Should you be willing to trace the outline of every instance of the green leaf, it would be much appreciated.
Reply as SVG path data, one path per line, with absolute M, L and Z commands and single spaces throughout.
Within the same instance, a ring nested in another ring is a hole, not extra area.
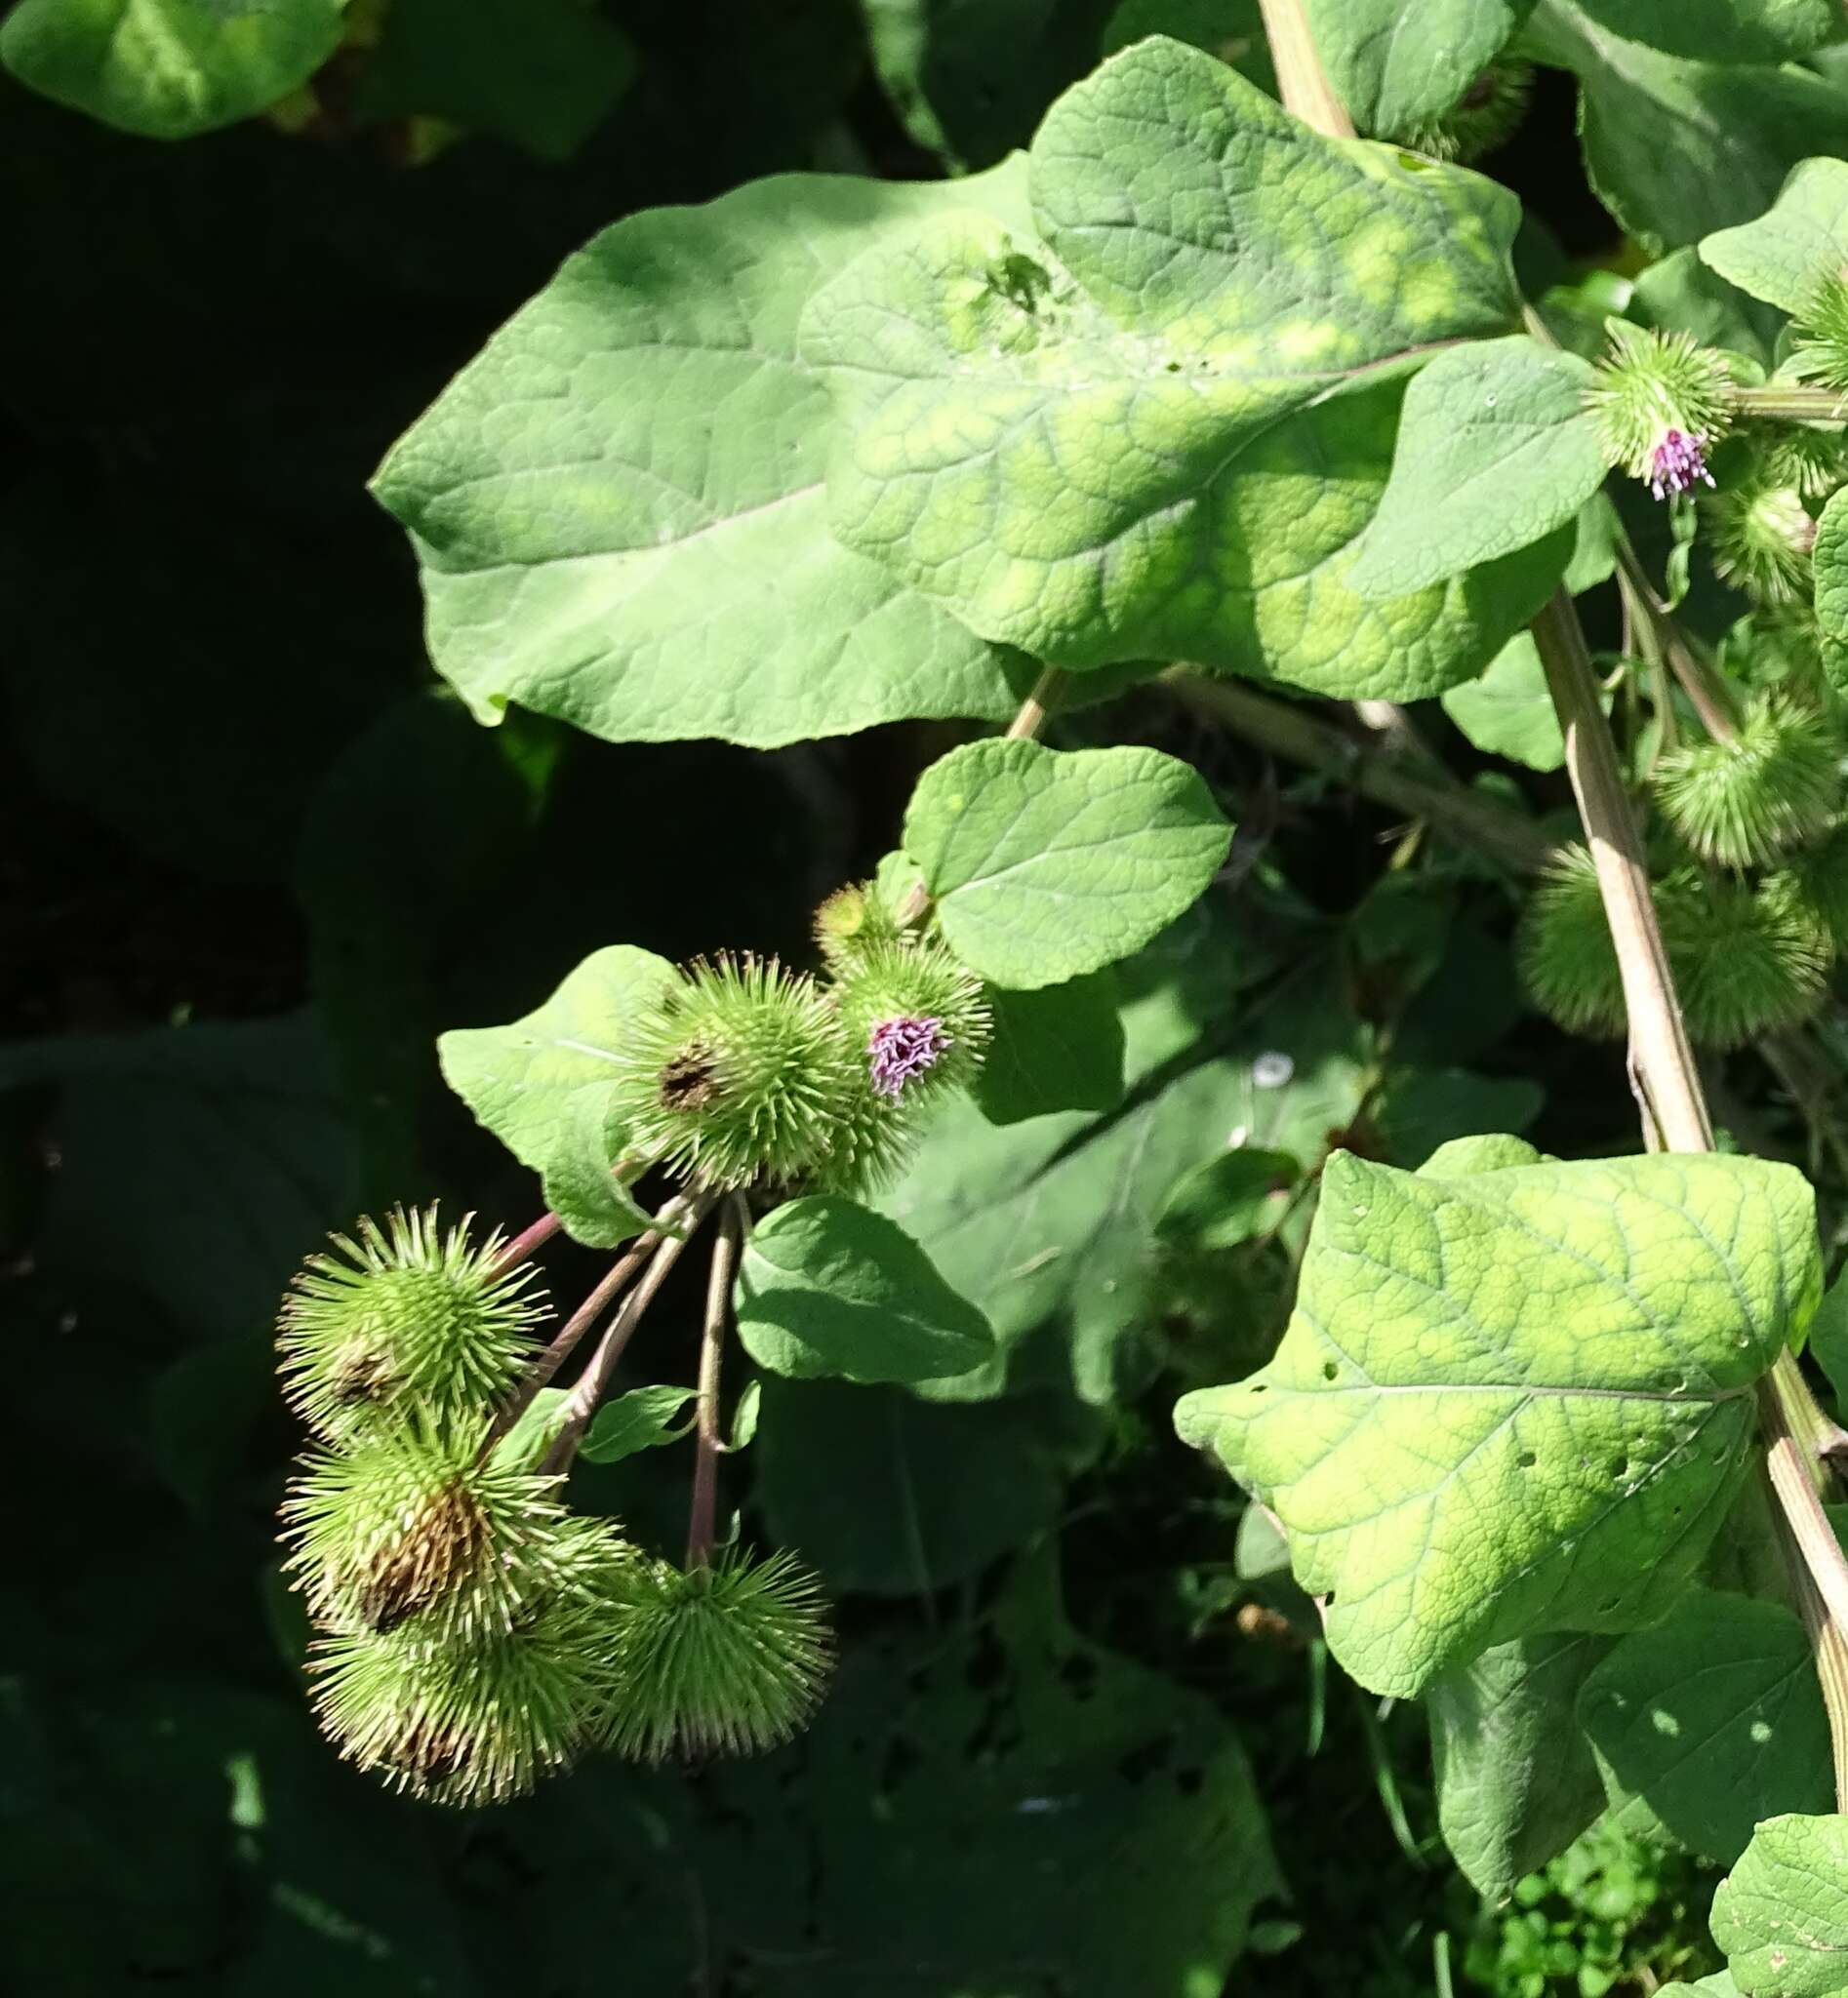
M 1406 391 L 1391 474 L 1347 580 L 1363 597 L 1386 598 L 1404 595 L 1533 543 L 1572 520 L 1602 484 L 1609 466 L 1584 394 L 1594 374 L 1587 363 L 1564 351 L 1545 348 L 1525 335 L 1472 343 L 1438 354 L 1417 375 Z
M 1776 1817 L 1758 1825 L 1747 1850 L 1715 1894 L 1710 1920 L 1712 1933 L 1745 1998 L 1835 1998 L 1848 1989 L 1848 1815 Z
M 1364 1043 L 1331 961 L 1308 944 L 1300 968 L 1256 1005 L 1239 982 L 1253 976 L 1259 941 L 1210 918 L 1204 905 L 1121 969 L 1128 1096 L 1113 1114 L 1051 1116 L 997 1130 L 969 1103 L 952 1103 L 930 1128 L 908 1174 L 877 1202 L 918 1239 L 948 1281 L 985 1312 L 1004 1350 L 979 1373 L 926 1389 L 933 1399 L 994 1395 L 1030 1365 L 1026 1336 L 1056 1320 L 1060 1336 L 1049 1357 L 1087 1402 L 1115 1403 L 1145 1384 L 1165 1256 L 1156 1220 L 1181 1177 L 1228 1149 L 1246 1145 L 1290 1153 L 1313 1171 L 1330 1139 L 1356 1116 L 1368 1079 Z
M 1392 1162 L 1419 1169 L 1450 1143 L 1486 1129 L 1515 1132 L 1533 1122 L 1546 1102 L 1543 1086 L 1525 1075 L 1488 1077 L 1462 1068 L 1425 1069 L 1394 1064 L 1387 1068 L 1373 1108 L 1373 1119 Z
M 1812 553 L 1816 619 L 1826 674 L 1836 693 L 1848 695 L 1848 487 L 1830 497 L 1820 515 Z
M 378 47 L 372 51 L 356 97 L 355 111 L 368 120 L 388 120 L 414 115 L 434 116 L 513 141 L 543 161 L 562 162 L 577 151 L 630 85 L 636 68 L 634 47 L 620 30 L 576 0 L 389 0 Z
M 1701 1979 L 1692 1984 L 1679 1981 L 1660 1987 L 1657 1998 L 1743 1998 L 1739 1988 L 1729 1974 L 1722 1972 Z
M 1848 162 L 1833 158 L 1809 158 L 1794 166 L 1769 209 L 1754 220 L 1706 236 L 1698 247 L 1702 260 L 1744 292 L 1792 314 L 1805 308 L 1819 278 L 1839 268 L 1848 258 Z
M 1533 638 L 1524 632 L 1511 639 L 1479 678 L 1445 691 L 1440 699 L 1445 712 L 1473 745 L 1487 753 L 1504 756 L 1540 772 L 1558 770 L 1564 762 L 1564 740 Z
M 1451 108 L 1504 48 L 1531 11 L 1535 0 L 1307 0 L 1308 22 L 1336 94 L 1362 132 L 1390 139 Z
M 1388 603 L 1358 598 L 1346 574 L 1385 480 L 1405 372 L 1430 344 L 1509 331 L 1518 311 L 1507 257 L 1519 214 L 1510 196 L 1481 179 L 1361 143 L 1318 139 L 1237 75 L 1199 51 L 1156 37 L 1126 50 L 1055 103 L 1033 143 L 1028 173 L 1038 243 L 980 214 L 947 217 L 859 260 L 810 302 L 803 351 L 829 372 L 846 434 L 828 465 L 830 518 L 844 539 L 947 604 L 972 628 L 1071 668 L 1171 657 L 1328 692 L 1412 697 L 1435 692 L 1484 664 L 1557 581 L 1568 544 L 1562 539 Z
M 731 1870 L 710 1888 L 715 1922 L 744 1927 L 734 1948 L 761 1998 L 1195 1998 L 1254 1982 L 1236 1969 L 1257 1906 L 1283 1891 L 1250 1764 L 1228 1718 L 1205 1696 L 1084 1639 L 1064 1618 L 1042 1561 L 1023 1565 L 992 1610 L 974 1622 L 919 1632 L 901 1624 L 852 1651 L 797 1758 L 717 1764 L 708 1772 L 731 1832 Z M 676 1856 L 712 1881 L 716 1839 Z M 767 1894 L 763 1876 L 782 1858 L 787 1883 Z
M 570 1396 L 568 1389 L 542 1387 L 496 1448 L 496 1459 L 510 1466 L 533 1468 L 543 1456 L 564 1420 Z
M 1000 986 L 1031 989 L 1057 984 L 1129 956 L 1185 910 L 1209 885 L 1229 851 L 1231 829 L 1193 769 L 1154 750 L 1133 747 L 1059 752 L 1029 740 L 988 739 L 964 745 L 937 761 L 919 778 L 905 816 L 903 840 L 935 901 L 944 939 L 968 966 Z
M 1795 60 L 1841 34 L 1840 9 L 1830 0 L 1581 0 L 1584 14 L 1617 35 L 1679 57 L 1710 62 L 1774 63 Z
M 992 1037 L 974 1094 L 983 1114 L 993 1124 L 1008 1124 L 1065 1110 L 1108 1111 L 1121 1100 L 1124 1088 L 1124 1040 L 1114 981 L 1107 970 L 1029 992 L 991 987 Z
M 1274 1509 L 1290 1534 L 1299 1583 L 1327 1597 L 1331 1651 L 1360 1683 L 1384 1694 L 1414 1696 L 1441 1671 L 1512 1638 L 1559 1630 L 1623 1631 L 1662 1618 L 1698 1566 L 1735 1493 L 1755 1432 L 1752 1387 L 1813 1309 L 1821 1286 L 1812 1191 L 1791 1168 L 1737 1157 L 1669 1157 L 1507 1168 L 1472 1179 L 1419 1178 L 1337 1152 L 1328 1162 L 1295 1312 L 1272 1365 L 1241 1383 L 1188 1394 L 1176 1414 L 1183 1438 L 1217 1452 L 1233 1475 Z
M 1103 29 L 1098 53 L 1106 58 L 1150 35 L 1162 35 L 1197 48 L 1235 68 L 1270 97 L 1278 94 L 1275 73 L 1259 0 L 1120 0 Z
M 962 1374 L 992 1357 L 994 1335 L 982 1312 L 944 1281 L 923 1250 L 890 1219 L 849 1200 L 820 1195 L 789 1201 L 755 1225 L 744 1251 L 734 1294 L 741 1342 L 761 1367 L 791 1378 L 836 1377 L 859 1382 L 913 1382 Z
M 1586 1683 L 1578 1712 L 1617 1798 L 1635 1797 L 1672 1835 L 1697 1852 L 1728 1862 L 1744 1853 L 1759 1820 L 1785 1812 L 1827 1809 L 1833 1796 L 1829 1738 L 1808 1640 L 1796 1616 L 1780 1604 L 1703 1589 L 1678 1602 L 1664 1623 L 1623 1639 Z
M 590 1248 L 615 1248 L 648 1229 L 651 1217 L 632 1200 L 615 1172 L 622 1155 L 624 1133 L 613 1116 L 614 1085 L 593 1085 L 576 1090 L 566 1099 L 546 1148 L 542 1183 L 546 1207 L 557 1214 L 571 1238 Z
M 443 1077 L 476 1116 L 524 1165 L 542 1174 L 561 1174 L 560 1190 L 581 1201 L 586 1152 L 607 1144 L 599 1117 L 626 1018 L 648 1004 L 675 978 L 674 968 L 659 956 L 631 946 L 614 945 L 595 951 L 575 968 L 541 1007 L 502 1027 L 451 1029 L 438 1039 Z M 592 1107 L 586 1110 L 577 1099 L 590 1091 Z
M 1467 1179 L 1485 1173 L 1544 1162 L 1544 1155 L 1525 1139 L 1510 1135 L 1495 1133 L 1453 1139 L 1438 1146 L 1417 1170 L 1426 1179 Z
M 1169 1194 L 1156 1219 L 1158 1232 L 1208 1251 L 1236 1247 L 1262 1228 L 1276 1225 L 1290 1190 L 1302 1180 L 1302 1164 L 1289 1154 L 1257 1147 L 1240 1147 L 1226 1152 L 1183 1177 Z
M 1628 310 L 1640 322 L 1661 330 L 1689 332 L 1700 343 L 1738 352 L 1768 370 L 1772 365 L 1783 321 L 1780 315 L 1727 280 L 1706 260 L 1704 246 L 1680 248 L 1637 274 Z M 1729 233 L 1724 231 L 1706 240 L 1716 243 Z
M 801 1551 L 833 1590 L 888 1595 L 925 1594 L 976 1575 L 1001 1555 L 1054 1529 L 1063 1503 L 1065 1477 L 1049 1397 L 1023 1396 L 970 1404 L 928 1403 L 897 1386 L 863 1386 L 764 1378 L 756 1452 L 757 1495 L 773 1538 Z
M 1577 1727 L 1574 1705 L 1587 1675 L 1604 1655 L 1609 1640 L 1580 1634 L 1535 1636 L 1492 1647 L 1470 1664 L 1438 1675 L 1426 1693 L 1440 1830 L 1461 1871 L 1488 1901 L 1504 1900 L 1521 1879 L 1558 1855 L 1591 1823 L 1605 1804 L 1596 1763 Z
M 1009 714 L 1033 674 L 1028 663 L 998 655 L 876 564 L 838 545 L 826 527 L 823 478 L 831 433 L 825 388 L 795 353 L 795 323 L 807 296 L 864 248 L 948 206 L 1014 209 L 1019 170 L 1005 168 L 950 187 L 801 175 L 760 180 L 703 207 L 649 211 L 614 224 L 565 263 L 392 450 L 374 481 L 378 498 L 411 532 L 422 570 L 432 659 L 485 723 L 515 701 L 611 739 L 661 740 L 711 736 L 764 747 L 908 717 Z
M 695 1390 L 673 1385 L 655 1385 L 635 1388 L 611 1399 L 599 1408 L 584 1435 L 579 1455 L 592 1462 L 615 1462 L 647 1449 L 675 1441 L 686 1433 L 687 1425 L 677 1420 L 686 1404 L 695 1398 Z
M 1807 1343 L 1809 1350 L 1823 1370 L 1835 1393 L 1838 1405 L 1848 1409 L 1848 1282 L 1839 1277 L 1826 1294 L 1809 1327 Z
M 333 53 L 342 37 L 344 0 L 20 0 L 0 26 L 0 62 L 30 89 L 130 133 L 172 140 L 218 129 L 262 110 L 301 85 Z
M 287 1279 L 331 1227 L 351 1225 L 358 1166 L 321 1032 L 306 1014 L 255 1021 L 197 1024 L 106 1036 L 66 1036 L 0 1045 L 0 1093 L 42 1085 L 55 1091 L 39 1123 L 44 1143 L 58 1154 L 35 1232 L 37 1261 L 70 1287 L 123 1287 L 192 1338 L 267 1337 Z
M 1539 60 L 1577 72 L 1582 84 L 1581 133 L 1587 172 L 1597 195 L 1627 230 L 1657 255 L 1758 215 L 1770 205 L 1788 170 L 1806 155 L 1848 147 L 1848 95 L 1817 75 L 1791 67 L 1731 66 L 1685 61 L 1612 33 L 1570 0 L 1541 0 L 1528 31 Z

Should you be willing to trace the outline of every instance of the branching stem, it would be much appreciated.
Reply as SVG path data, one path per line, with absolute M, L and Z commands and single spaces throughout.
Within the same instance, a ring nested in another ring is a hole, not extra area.
M 497 1267 L 510 1267 L 528 1259 L 557 1233 L 562 1223 L 558 1214 L 547 1211 L 504 1245 L 497 1260 Z
M 1698 714 L 1704 727 L 1716 741 L 1732 742 L 1738 734 L 1739 711 L 1731 689 L 1675 618 L 1649 579 L 1627 535 L 1620 532 L 1616 544 L 1620 587 L 1634 618 L 1647 628 L 1658 657 L 1667 665 Z
M 569 1469 L 590 1420 L 609 1386 L 619 1361 L 640 1320 L 713 1204 L 716 1195 L 704 1193 L 685 1197 L 674 1219 L 685 1223 L 659 1241 L 647 1264 L 609 1326 L 566 1404 L 561 1424 L 539 1468 L 542 1474 L 561 1474 Z M 660 1219 L 668 1219 L 666 1209 Z
M 685 1567 L 690 1571 L 708 1562 L 715 1538 L 717 1471 L 722 1446 L 719 1430 L 720 1383 L 724 1340 L 735 1280 L 748 1225 L 748 1213 L 742 1197 L 728 1196 L 712 1250 L 700 1354 L 695 1424 L 696 1450 Z

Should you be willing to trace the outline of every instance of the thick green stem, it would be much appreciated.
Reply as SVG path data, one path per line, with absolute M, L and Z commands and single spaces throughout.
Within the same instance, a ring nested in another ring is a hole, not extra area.
M 1848 421 L 1848 395 L 1825 386 L 1780 382 L 1751 386 L 1734 385 L 1730 398 L 1735 415 L 1743 419 L 1828 422 Z

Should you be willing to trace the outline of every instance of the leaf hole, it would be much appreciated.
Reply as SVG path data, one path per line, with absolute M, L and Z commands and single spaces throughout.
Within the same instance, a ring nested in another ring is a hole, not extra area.
M 1535 1467 L 1537 1463 L 1537 1455 L 1531 1451 L 1523 1451 L 1518 1459 L 1518 1466 L 1523 1470 L 1529 1470 Z
M 1339 1366 L 1333 1362 L 1324 1363 L 1323 1373 L 1325 1380 L 1334 1381 L 1339 1378 Z

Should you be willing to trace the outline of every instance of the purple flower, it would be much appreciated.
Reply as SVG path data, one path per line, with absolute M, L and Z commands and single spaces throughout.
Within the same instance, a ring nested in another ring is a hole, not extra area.
M 874 1090 L 897 1100 L 908 1082 L 931 1069 L 952 1043 L 941 1019 L 928 1017 L 901 1017 L 881 1021 L 871 1029 L 868 1044 L 870 1078 Z
M 1685 431 L 1670 425 L 1655 448 L 1652 459 L 1651 493 L 1659 500 L 1670 495 L 1681 495 L 1690 491 L 1698 481 L 1704 481 L 1711 488 L 1715 483 L 1707 465 L 1704 449 L 1707 437 L 1704 431 Z

